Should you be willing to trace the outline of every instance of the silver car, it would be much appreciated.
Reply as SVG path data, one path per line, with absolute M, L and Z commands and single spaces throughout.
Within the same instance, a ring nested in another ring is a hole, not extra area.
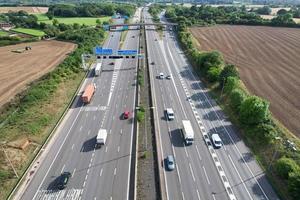
M 167 169 L 171 171 L 175 169 L 175 163 L 173 155 L 168 155 L 166 159 L 167 165 Z

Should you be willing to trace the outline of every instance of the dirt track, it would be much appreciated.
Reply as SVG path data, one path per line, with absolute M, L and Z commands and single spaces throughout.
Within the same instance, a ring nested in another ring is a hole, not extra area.
M 7 13 L 11 11 L 13 12 L 17 12 L 21 10 L 25 11 L 29 13 L 47 13 L 48 11 L 48 7 L 0 7 L 0 13 Z
M 44 74 L 48 72 L 60 63 L 66 56 L 69 52 L 73 51 L 76 46 L 75 44 L 71 43 L 55 41 L 45 41 L 30 43 L 21 44 L 8 46 L 4 47 L 0 47 L 0 106 L 1 106 L 11 100 L 16 94 L 25 89 L 26 85 L 34 80 L 38 79 L 40 77 Z M 25 51 L 22 53 L 14 53 L 10 50 L 22 49 L 26 46 L 31 46 L 32 50 Z
M 299 101 L 300 93 L 300 29 L 267 27 L 249 26 L 222 26 L 195 28 L 191 29 L 192 34 L 196 37 L 200 44 L 202 50 L 209 50 L 216 49 L 222 52 L 227 62 L 237 64 L 241 78 L 249 90 L 256 95 L 263 97 L 271 102 L 270 108 L 275 117 L 281 121 L 290 131 L 300 137 L 300 105 Z

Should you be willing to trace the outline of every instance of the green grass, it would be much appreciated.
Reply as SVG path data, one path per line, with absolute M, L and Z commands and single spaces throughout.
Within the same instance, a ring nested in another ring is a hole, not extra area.
M 84 24 L 88 26 L 92 26 L 96 25 L 96 20 L 99 19 L 103 24 L 103 21 L 109 21 L 109 20 L 111 17 L 75 17 L 56 17 L 53 19 L 56 19 L 60 22 L 58 23 L 72 24 L 76 23 L 80 24 Z M 51 20 L 44 14 L 35 14 L 38 18 L 38 22 L 43 22 L 47 24 L 52 24 L 52 20 Z
M 8 34 L 8 33 L 4 31 L 0 31 L 0 36 L 7 36 Z
M 26 34 L 34 36 L 40 37 L 46 34 L 42 31 L 34 29 L 22 28 L 16 28 L 11 30 L 13 31 Z

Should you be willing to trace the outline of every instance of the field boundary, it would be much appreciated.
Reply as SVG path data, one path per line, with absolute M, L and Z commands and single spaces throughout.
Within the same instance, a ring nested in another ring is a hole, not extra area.
M 76 98 L 77 94 L 82 86 L 87 76 L 90 72 L 88 70 L 84 75 L 78 86 L 71 99 L 56 123 L 56 124 L 52 129 L 43 144 L 44 145 L 41 145 L 37 153 L 33 158 L 29 165 L 26 168 L 26 169 L 22 175 L 17 182 L 14 188 L 10 193 L 7 199 L 10 200 L 15 195 L 21 184 L 24 184 L 24 179 L 28 173 L 30 169 L 31 169 L 35 162 L 41 154 L 42 151 L 51 139 L 58 127 L 61 123 L 68 112 L 70 107 L 74 102 L 74 101 Z

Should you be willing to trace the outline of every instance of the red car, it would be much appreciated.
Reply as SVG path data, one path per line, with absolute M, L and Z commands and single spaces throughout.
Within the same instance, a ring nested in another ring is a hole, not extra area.
M 125 119 L 128 119 L 130 115 L 130 112 L 129 111 L 125 111 L 123 115 L 124 120 Z

